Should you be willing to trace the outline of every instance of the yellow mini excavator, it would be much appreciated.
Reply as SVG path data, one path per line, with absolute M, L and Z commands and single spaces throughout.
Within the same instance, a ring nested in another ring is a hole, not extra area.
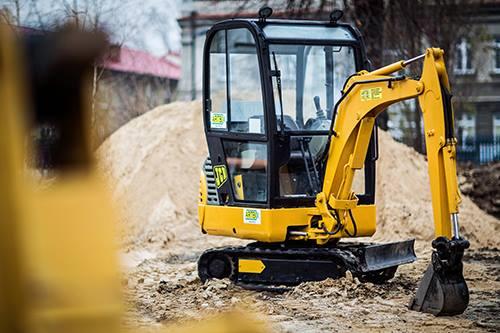
M 468 290 L 463 276 L 462 256 L 469 243 L 459 236 L 458 217 L 459 194 L 456 172 L 456 139 L 454 135 L 450 88 L 441 48 L 429 48 L 420 56 L 371 71 L 362 37 L 354 27 L 338 22 L 343 12 L 335 10 L 327 22 L 280 20 L 269 19 L 273 10 L 264 6 L 256 19 L 235 19 L 217 23 L 207 33 L 204 51 L 203 104 L 204 123 L 209 155 L 203 166 L 200 187 L 199 222 L 203 233 L 256 240 L 247 246 L 218 248 L 205 251 L 198 260 L 198 272 L 202 281 L 213 278 L 228 278 L 245 287 L 276 290 L 303 282 L 342 277 L 348 270 L 362 281 L 382 283 L 393 277 L 399 265 L 416 260 L 412 240 L 384 244 L 338 241 L 342 239 L 372 236 L 376 231 L 375 168 L 378 152 L 375 120 L 388 106 L 400 101 L 417 98 L 423 114 L 436 238 L 433 242 L 432 261 L 409 308 L 439 315 L 462 314 L 468 304 Z M 395 74 L 414 62 L 423 61 L 421 79 L 414 79 Z

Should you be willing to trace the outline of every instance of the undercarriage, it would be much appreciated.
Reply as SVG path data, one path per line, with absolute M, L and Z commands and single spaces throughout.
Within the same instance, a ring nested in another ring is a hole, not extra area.
M 306 281 L 319 281 L 329 278 L 336 279 L 344 276 L 348 270 L 362 282 L 383 283 L 389 280 L 393 277 L 399 265 L 410 263 L 416 260 L 414 249 L 414 240 L 382 244 L 364 243 L 340 242 L 334 245 L 324 247 L 308 246 L 303 243 L 293 243 L 269 244 L 256 242 L 242 247 L 228 247 L 211 249 L 204 252 L 198 260 L 198 272 L 201 280 L 228 278 L 240 286 L 251 289 L 279 291 Z

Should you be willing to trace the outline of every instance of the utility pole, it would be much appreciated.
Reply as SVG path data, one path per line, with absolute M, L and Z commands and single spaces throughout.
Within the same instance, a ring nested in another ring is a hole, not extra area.
M 191 38 L 191 99 L 194 100 L 197 98 L 196 93 L 197 84 L 196 83 L 196 19 L 197 13 L 196 11 L 192 11 L 190 16 Z

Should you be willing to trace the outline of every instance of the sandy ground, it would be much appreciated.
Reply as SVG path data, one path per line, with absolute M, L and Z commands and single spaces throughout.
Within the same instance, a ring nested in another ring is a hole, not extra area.
M 196 276 L 196 258 L 201 252 L 193 251 L 176 254 L 166 254 L 144 261 L 126 273 L 127 299 L 131 310 L 125 323 L 129 327 L 160 327 L 164 324 L 197 320 L 215 311 L 223 311 L 236 307 L 241 307 L 267 319 L 278 332 L 320 332 L 345 331 L 350 328 L 356 331 L 411 331 L 415 332 L 460 331 L 498 331 L 500 327 L 500 267 L 499 262 L 500 254 L 498 250 L 474 250 L 469 252 L 465 264 L 465 274 L 470 290 L 470 305 L 462 316 L 437 318 L 431 315 L 408 310 L 407 305 L 417 287 L 419 279 L 428 263 L 429 253 L 425 253 L 416 263 L 401 267 L 393 280 L 384 285 L 362 284 L 356 280 L 348 277 L 338 280 L 329 280 L 313 283 L 305 283 L 284 294 L 248 291 L 233 285 L 227 280 L 215 280 L 203 285 Z
M 227 281 L 210 281 L 203 286 L 196 275 L 196 260 L 203 250 L 217 246 L 246 243 L 240 240 L 202 235 L 197 224 L 196 206 L 200 166 L 207 153 L 201 123 L 201 111 L 198 103 L 174 103 L 151 111 L 127 124 L 108 139 L 98 151 L 98 158 L 122 211 L 121 233 L 125 294 L 129 309 L 124 325 L 128 327 L 147 327 L 153 331 L 170 323 L 198 320 L 208 314 L 238 307 L 266 318 L 275 331 L 286 332 L 360 331 L 500 331 L 500 260 L 499 220 L 482 212 L 468 197 L 463 197 L 461 216 L 461 231 L 472 243 L 465 259 L 465 277 L 469 284 L 471 299 L 469 307 L 463 315 L 449 318 L 436 318 L 431 315 L 408 311 L 407 306 L 430 259 L 430 241 L 434 237 L 426 163 L 424 158 L 405 146 L 393 141 L 386 133 L 380 132 L 380 159 L 377 165 L 377 187 L 378 229 L 373 239 L 381 241 L 417 238 L 417 252 L 419 259 L 416 263 L 401 267 L 393 280 L 384 285 L 361 284 L 351 277 L 314 283 L 305 283 L 283 294 L 243 290 Z

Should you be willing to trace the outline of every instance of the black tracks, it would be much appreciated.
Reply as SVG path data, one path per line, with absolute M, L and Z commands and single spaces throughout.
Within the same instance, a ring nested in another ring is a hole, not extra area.
M 203 281 L 214 278 L 227 278 L 247 289 L 281 291 L 305 281 L 319 281 L 328 278 L 338 278 L 344 276 L 347 270 L 351 272 L 362 281 L 368 281 L 376 283 L 382 283 L 393 277 L 398 265 L 414 261 L 413 240 L 398 243 L 382 244 L 341 243 L 333 247 L 305 247 L 302 242 L 298 247 L 291 244 L 277 244 L 253 243 L 243 247 L 230 247 L 210 249 L 204 252 L 200 257 L 198 263 L 199 278 Z M 261 273 L 247 273 L 239 271 L 239 259 L 248 259 L 259 260 L 266 266 Z M 387 255 L 387 258 L 378 258 L 382 255 Z M 375 266 L 373 256 L 377 256 Z

